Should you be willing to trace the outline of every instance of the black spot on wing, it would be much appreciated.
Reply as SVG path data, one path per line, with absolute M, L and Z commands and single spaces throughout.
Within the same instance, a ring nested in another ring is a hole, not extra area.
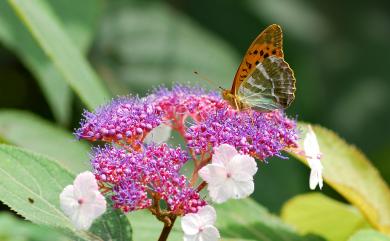
M 252 64 L 246 61 L 246 65 L 250 70 L 252 66 Z

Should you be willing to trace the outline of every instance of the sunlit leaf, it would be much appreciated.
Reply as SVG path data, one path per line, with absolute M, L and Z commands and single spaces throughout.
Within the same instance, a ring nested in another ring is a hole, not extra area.
M 359 209 L 373 226 L 382 232 L 390 234 L 390 193 L 389 188 L 373 165 L 369 161 L 359 150 L 347 143 L 333 132 L 322 127 L 318 126 L 313 126 L 314 131 L 317 136 L 321 151 L 323 155 L 321 160 L 324 167 L 323 171 L 324 181 L 329 185 L 345 197 L 348 201 Z M 307 124 L 301 123 L 299 126 L 303 136 L 307 130 Z M 306 164 L 306 160 L 300 155 L 294 155 L 300 160 Z
M 306 194 L 297 196 L 288 201 L 284 206 L 282 210 L 282 219 L 287 223 L 297 228 L 298 231 L 303 234 L 312 233 L 325 237 L 329 241 L 342 241 L 347 239 L 352 234 L 358 230 L 365 227 L 369 227 L 369 225 L 365 219 L 358 210 L 351 206 L 331 199 L 320 193 L 315 193 L 311 194 Z
M 349 237 L 348 241 L 390 241 L 390 237 L 373 230 L 363 230 L 359 231 L 350 238 Z
M 319 241 L 324 239 L 318 236 L 300 236 L 288 225 L 283 223 L 277 216 L 271 214 L 262 206 L 251 199 L 242 199 L 240 200 L 230 200 L 220 205 L 215 205 L 217 212 L 217 226 L 224 238 L 233 238 L 231 239 L 239 238 L 250 239 L 262 241 L 275 240 L 290 240 Z

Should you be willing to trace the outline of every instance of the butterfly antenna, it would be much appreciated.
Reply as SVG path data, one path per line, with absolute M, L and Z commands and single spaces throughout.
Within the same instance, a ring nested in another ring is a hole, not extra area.
M 203 77 L 200 73 L 199 75 L 199 72 L 195 71 L 193 71 L 194 74 L 198 76 L 202 79 L 205 80 L 210 84 L 216 87 L 217 85 L 216 83 L 212 81 L 208 78 L 204 76 Z M 220 86 L 219 88 L 221 88 Z

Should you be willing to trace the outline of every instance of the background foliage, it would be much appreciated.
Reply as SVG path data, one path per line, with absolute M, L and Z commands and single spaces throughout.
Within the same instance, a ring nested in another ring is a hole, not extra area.
M 0 140 L 44 154 L 60 162 L 64 168 L 73 173 L 88 167 L 88 146 L 84 143 L 75 143 L 69 133 L 77 126 L 83 108 L 93 108 L 105 102 L 112 96 L 134 93 L 145 94 L 151 87 L 164 83 L 180 82 L 203 83 L 201 78 L 192 74 L 194 69 L 218 84 L 206 87 L 217 89 L 218 85 L 228 88 L 243 54 L 255 36 L 270 23 L 278 23 L 283 27 L 285 56 L 295 72 L 297 80 L 297 99 L 287 112 L 293 117 L 330 128 L 363 151 L 376 167 L 383 178 L 390 183 L 390 111 L 388 107 L 390 84 L 387 57 L 390 53 L 390 4 L 386 1 L 349 1 L 259 0 L 234 1 L 230 0 L 147 1 L 59 0 L 41 0 L 27 1 L 10 0 L 0 2 L 0 69 L 1 73 L 0 104 Z M 266 165 L 261 165 L 259 173 L 256 177 L 256 191 L 253 198 L 277 215 L 286 201 L 296 195 L 308 192 L 308 169 L 291 158 L 289 160 L 273 159 Z M 307 200 L 322 200 L 326 206 L 348 216 L 352 226 L 331 234 L 312 227 L 309 228 L 329 240 L 344 240 L 361 228 L 370 226 L 358 211 L 345 204 L 345 197 L 354 204 L 351 198 L 341 196 L 332 189 L 341 190 L 334 185 L 326 185 L 322 193 L 337 200 L 337 205 L 321 197 L 298 196 L 283 206 L 282 218 L 304 234 L 307 228 L 299 225 L 302 217 L 290 212 L 294 205 L 304 205 Z M 359 231 L 350 240 L 361 240 L 375 231 Z M 244 238 L 261 240 L 255 233 Z M 309 211 L 303 215 L 326 215 Z M 1 216 L 0 221 L 9 222 L 8 216 Z M 236 238 L 227 231 L 226 238 Z M 336 156 L 331 160 L 346 161 Z

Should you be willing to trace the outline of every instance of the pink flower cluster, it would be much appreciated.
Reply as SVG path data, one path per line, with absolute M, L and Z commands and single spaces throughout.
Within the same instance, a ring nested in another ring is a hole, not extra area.
M 172 121 L 180 126 L 187 117 L 191 117 L 193 120 L 198 121 L 205 119 L 208 115 L 218 109 L 224 108 L 226 104 L 216 92 L 207 92 L 199 87 L 192 87 L 181 85 L 176 85 L 170 90 L 166 88 L 158 88 L 153 94 L 156 108 L 161 108 L 164 112 L 164 119 Z

